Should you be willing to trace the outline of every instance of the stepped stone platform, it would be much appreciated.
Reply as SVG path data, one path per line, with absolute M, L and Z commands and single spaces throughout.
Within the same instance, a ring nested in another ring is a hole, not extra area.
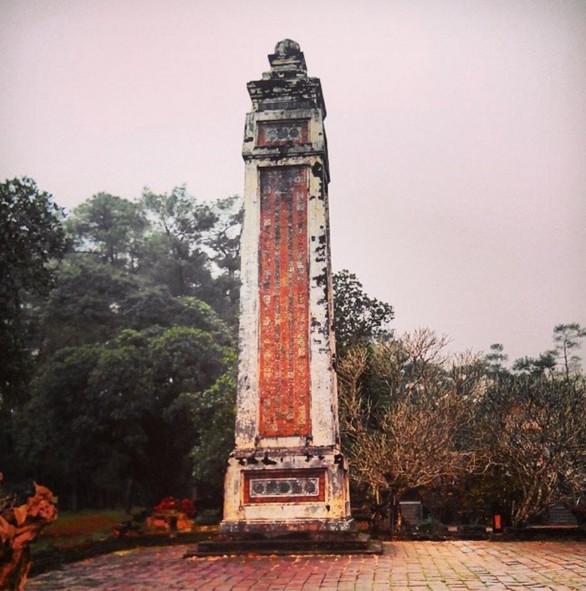
M 383 553 L 383 546 L 381 541 L 371 539 L 368 534 L 353 532 L 293 532 L 269 535 L 257 534 L 220 534 L 215 538 L 197 543 L 196 549 L 186 552 L 185 557 L 198 557 L 255 554 L 260 555 L 341 555 L 354 554 L 379 555 Z

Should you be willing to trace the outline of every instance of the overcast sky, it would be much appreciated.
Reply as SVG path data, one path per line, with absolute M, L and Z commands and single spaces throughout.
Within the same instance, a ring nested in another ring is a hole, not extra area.
M 333 267 L 355 271 L 369 294 L 392 304 L 397 312 L 393 326 L 400 332 L 426 326 L 451 337 L 451 350 L 487 350 L 491 343 L 502 343 L 512 359 L 551 348 L 554 324 L 586 321 L 586 0 L 317 0 L 286 2 L 263 1 L 95 0 L 0 0 L 0 178 L 29 175 L 61 205 L 72 208 L 100 190 L 136 199 L 144 186 L 163 193 L 182 183 L 200 200 L 242 193 L 244 167 L 240 156 L 245 113 L 251 108 L 245 84 L 268 70 L 267 55 L 283 37 L 296 40 L 304 51 L 310 75 L 321 78 L 328 114 L 326 122 L 332 180 L 330 186 Z

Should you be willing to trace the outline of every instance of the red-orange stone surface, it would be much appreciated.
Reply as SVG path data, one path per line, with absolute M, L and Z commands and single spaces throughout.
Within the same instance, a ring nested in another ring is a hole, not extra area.
M 260 436 L 303 436 L 310 433 L 309 318 L 309 275 L 307 233 L 307 167 L 292 166 L 261 169 L 261 211 L 259 248 L 260 356 Z

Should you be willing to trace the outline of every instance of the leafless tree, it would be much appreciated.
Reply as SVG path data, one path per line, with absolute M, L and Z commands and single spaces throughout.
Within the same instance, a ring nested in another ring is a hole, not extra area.
M 480 372 L 466 371 L 465 367 L 474 368 L 476 359 L 464 358 L 451 364 L 444 352 L 446 339 L 428 330 L 420 330 L 389 342 L 375 344 L 368 348 L 359 347 L 348 352 L 339 365 L 341 412 L 341 421 L 346 440 L 346 451 L 349 456 L 355 481 L 370 488 L 376 499 L 384 490 L 399 496 L 408 489 L 433 489 L 456 479 L 462 474 L 477 470 L 485 463 L 480 449 L 475 449 L 474 424 L 474 407 L 484 388 L 484 375 Z

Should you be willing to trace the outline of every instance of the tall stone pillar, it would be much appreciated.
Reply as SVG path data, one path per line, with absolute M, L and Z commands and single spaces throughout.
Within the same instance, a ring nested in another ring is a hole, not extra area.
M 241 295 L 239 367 L 235 450 L 229 458 L 225 486 L 223 532 L 344 531 L 351 529 L 347 464 L 340 450 L 336 382 L 328 203 L 329 170 L 324 122 L 326 111 L 319 79 L 308 77 L 304 56 L 296 42 L 287 39 L 278 43 L 273 54 L 269 55 L 271 70 L 248 85 L 253 110 L 247 114 L 243 147 L 245 165 L 244 222 L 241 250 Z

